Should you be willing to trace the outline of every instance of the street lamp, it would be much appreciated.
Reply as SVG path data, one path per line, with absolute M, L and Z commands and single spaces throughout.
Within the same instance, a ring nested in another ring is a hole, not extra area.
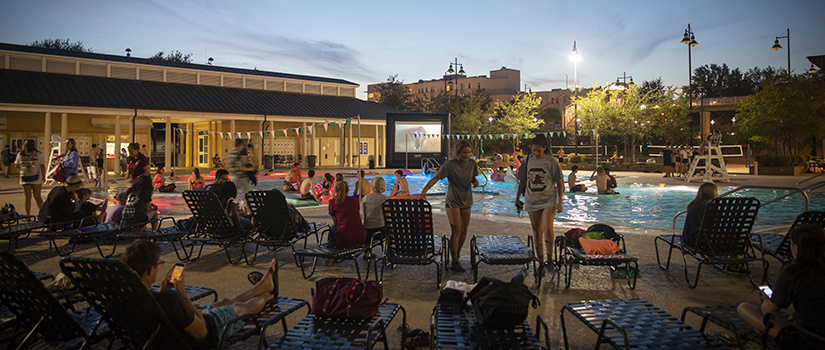
M 574 64 L 574 86 L 569 87 L 573 92 L 575 98 L 579 89 L 577 78 L 577 63 L 582 59 L 577 50 L 576 41 L 574 41 L 573 48 L 570 57 Z M 574 139 L 575 153 L 578 154 L 578 123 L 577 108 L 577 104 L 574 104 Z
M 783 48 L 779 43 L 779 39 L 783 39 L 781 38 L 787 39 L 787 49 L 788 71 L 788 75 L 790 78 L 791 73 L 790 46 L 790 39 L 789 28 L 787 28 L 786 33 L 785 35 L 775 37 L 775 42 L 771 49 L 777 51 Z
M 453 84 L 453 88 L 455 89 L 455 96 L 458 97 L 458 88 L 457 84 L 459 75 L 463 75 L 466 73 L 463 69 L 463 64 L 456 59 L 455 57 L 455 61 L 450 63 L 449 68 L 445 76 L 445 78 L 447 74 L 452 74 L 455 81 L 454 85 L 451 80 L 449 84 Z M 457 74 L 454 68 L 459 68 Z M 445 79 L 445 90 L 447 83 L 447 79 Z
M 684 33 L 683 39 L 679 42 L 688 45 L 688 52 L 689 74 L 689 84 L 688 88 L 689 102 L 689 116 L 692 109 L 692 65 L 691 48 L 699 44 L 695 39 L 694 33 L 693 33 L 690 25 L 689 23 Z M 704 127 L 703 123 L 702 116 L 700 116 L 700 138 L 703 133 Z
M 618 84 L 620 80 L 627 86 L 635 85 L 634 81 L 632 76 L 627 76 L 625 71 L 624 73 L 623 71 L 623 76 L 619 77 L 617 77 L 616 83 Z M 630 82 L 628 83 L 627 81 L 629 78 Z

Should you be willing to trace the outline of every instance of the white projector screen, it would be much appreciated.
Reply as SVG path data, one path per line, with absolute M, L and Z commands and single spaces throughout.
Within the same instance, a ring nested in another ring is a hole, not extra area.
M 442 124 L 439 122 L 395 122 L 395 144 L 394 151 L 397 153 L 411 152 L 420 153 L 441 153 L 441 134 Z M 416 137 L 413 135 L 424 135 Z

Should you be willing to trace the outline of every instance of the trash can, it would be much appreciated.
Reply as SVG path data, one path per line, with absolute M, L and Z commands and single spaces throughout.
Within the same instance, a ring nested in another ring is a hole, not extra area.
M 375 157 L 371 155 L 370 154 L 368 162 L 369 166 L 369 169 L 375 169 Z
M 316 163 L 317 156 L 315 155 L 308 155 L 307 158 L 307 164 L 308 168 L 314 168 Z
M 273 159 L 274 157 L 271 155 L 264 155 L 263 158 L 264 168 L 267 169 L 272 169 L 274 168 Z

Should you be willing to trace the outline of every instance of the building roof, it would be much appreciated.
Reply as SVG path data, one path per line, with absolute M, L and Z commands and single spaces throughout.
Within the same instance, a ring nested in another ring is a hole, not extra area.
M 400 111 L 382 104 L 362 100 L 352 97 L 317 95 L 285 92 L 144 81 L 57 74 L 0 69 L 0 103 L 38 104 L 47 105 L 163 110 L 209 113 L 334 117 L 353 117 L 358 115 L 366 119 L 385 119 L 387 113 Z
M 4 43 L 0 43 L 0 50 L 6 50 L 39 54 L 54 55 L 71 57 L 92 59 L 137 64 L 142 64 L 169 67 L 192 69 L 208 71 L 252 75 L 321 82 L 339 84 L 353 85 L 358 86 L 359 84 L 340 79 L 274 72 L 262 71 L 255 69 L 244 69 L 202 64 L 172 62 L 163 60 L 155 60 L 144 58 L 120 56 L 116 55 L 71 51 L 36 47 L 19 45 Z

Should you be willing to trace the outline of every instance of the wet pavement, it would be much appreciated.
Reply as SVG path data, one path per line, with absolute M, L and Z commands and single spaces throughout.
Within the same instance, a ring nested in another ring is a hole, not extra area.
M 731 274 L 709 267 L 703 267 L 698 287 L 692 290 L 687 287 L 681 253 L 675 251 L 669 272 L 657 267 L 653 241 L 655 236 L 675 231 L 624 226 L 619 222 L 607 222 L 626 238 L 628 254 L 638 257 L 640 269 L 637 288 L 631 290 L 624 280 L 612 280 L 607 267 L 582 267 L 573 271 L 572 286 L 567 290 L 557 276 L 544 279 L 541 287 L 536 287 L 531 271 L 525 282 L 540 299 L 539 309 L 531 310 L 528 319 L 534 328 L 536 315 L 542 315 L 549 325 L 551 342 L 554 349 L 563 348 L 559 313 L 563 305 L 584 300 L 625 298 L 645 299 L 678 318 L 683 307 L 701 305 L 731 305 L 743 301 L 758 302 L 758 294 L 745 275 Z M 222 250 L 207 245 L 201 258 L 186 264 L 187 284 L 215 288 L 221 297 L 234 296 L 249 287 L 246 276 L 251 270 L 265 272 L 267 259 L 274 257 L 282 261 L 280 275 L 280 295 L 311 300 L 310 292 L 317 280 L 326 277 L 356 277 L 353 262 L 347 261 L 320 267 L 310 280 L 303 279 L 289 249 L 263 253 L 255 266 L 229 264 Z M 407 310 L 407 320 L 411 329 L 429 330 L 430 314 L 440 293 L 435 285 L 436 265 L 424 266 L 401 266 L 384 271 L 384 297 L 390 302 L 401 304 Z M 530 232 L 529 218 L 473 214 L 469 229 L 470 235 L 516 235 L 526 240 Z M 48 242 L 34 236 L 20 242 L 16 254 L 34 271 L 57 274 L 59 257 L 48 246 Z M 597 336 L 568 314 L 566 318 L 569 340 L 573 349 L 593 348 Z M 733 174 L 732 185 L 752 184 L 757 185 L 791 186 L 809 176 L 787 177 L 770 177 Z M 0 203 L 12 202 L 23 213 L 23 196 L 15 179 L 0 179 Z M 661 174 L 621 173 L 615 174 L 620 181 L 685 185 L 684 181 L 662 178 Z M 479 275 L 507 279 L 522 271 L 519 266 L 497 266 L 481 265 Z M 472 283 L 472 273 L 469 268 L 469 237 L 462 252 L 461 263 L 468 270 L 463 273 L 445 272 L 444 279 Z M 307 220 L 331 223 L 326 206 L 299 208 Z M 436 234 L 449 235 L 449 224 L 443 209 L 434 208 L 434 223 Z M 391 349 L 400 348 L 400 334 L 397 330 L 402 318 L 398 316 L 388 330 Z M 162 260 L 166 261 L 162 269 L 171 268 L 177 260 L 171 248 L 166 244 Z M 92 244 L 84 244 L 74 256 L 100 257 Z M 587 224 L 580 225 L 555 225 L 556 236 L 573 227 L 587 228 Z M 255 349 L 257 337 L 233 347 L 239 349 Z M 780 264 L 768 257 L 771 264 L 770 275 L 775 278 Z M 287 317 L 291 327 L 303 316 L 303 312 Z M 279 327 L 273 327 L 267 337 L 274 338 L 280 334 Z M 698 264 L 689 258 L 688 265 L 693 275 Z M 698 328 L 698 319 L 689 319 L 689 323 Z M 117 254 L 122 253 L 126 245 L 119 245 Z M 362 268 L 367 262 L 358 258 Z M 236 256 L 241 252 L 236 248 L 232 253 Z M 691 186 L 698 186 L 701 182 L 694 181 Z M 44 199 L 48 192 L 46 187 L 43 191 Z M 762 269 L 757 269 L 758 279 Z

